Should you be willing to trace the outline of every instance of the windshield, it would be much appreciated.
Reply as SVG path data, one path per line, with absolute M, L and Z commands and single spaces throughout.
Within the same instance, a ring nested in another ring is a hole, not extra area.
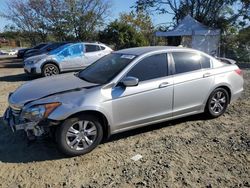
M 109 82 L 110 81 L 124 69 L 135 57 L 134 55 L 129 55 L 113 53 L 108 55 L 107 55 L 100 59 L 96 61 L 96 62 L 85 69 L 79 72 L 78 77 L 89 82 L 93 83 L 104 84 Z
M 42 51 L 45 50 L 53 44 L 50 43 L 46 45 L 39 49 Z
M 47 45 L 40 49 L 41 52 L 45 52 L 53 50 L 61 46 L 67 44 L 65 43 L 53 43 L 48 45 Z
M 38 45 L 32 48 L 36 49 L 39 49 L 47 45 L 47 43 L 42 43 Z

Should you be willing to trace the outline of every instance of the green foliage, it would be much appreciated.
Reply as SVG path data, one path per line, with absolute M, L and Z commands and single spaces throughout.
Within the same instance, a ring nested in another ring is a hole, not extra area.
M 237 41 L 239 45 L 239 48 L 237 48 L 237 53 L 239 57 L 239 60 L 246 62 L 250 62 L 250 26 L 248 26 L 248 27 L 241 30 L 240 30 L 238 35 L 237 36 Z
M 126 23 L 134 27 L 138 31 L 147 33 L 148 32 L 152 30 L 153 26 L 153 24 L 150 17 L 148 13 L 142 10 L 137 12 L 136 12 L 132 10 L 131 12 L 127 13 L 121 13 L 120 16 L 120 21 L 124 23 Z
M 148 41 L 149 44 L 153 44 L 153 36 L 154 32 L 153 28 L 154 28 L 150 15 L 145 11 L 141 10 L 136 12 L 132 10 L 131 12 L 127 13 L 121 13 L 120 16 L 119 20 L 123 23 L 125 23 L 131 26 L 136 29 L 136 31 L 141 33 Z
M 140 11 L 136 12 L 132 11 L 128 13 L 121 13 L 119 18 L 120 19 L 113 22 L 112 22 L 101 32 L 100 33 L 99 37 L 102 42 L 107 43 L 113 45 L 117 49 L 119 49 L 131 47 L 143 46 L 148 45 L 153 43 L 153 24 L 150 17 L 145 11 Z
M 208 0 L 204 1 L 198 0 L 137 0 L 135 6 L 136 10 L 144 10 L 153 13 L 165 14 L 165 13 L 174 15 L 175 25 L 188 14 L 197 20 L 208 26 L 219 28 L 225 30 L 228 25 L 235 24 L 240 24 L 245 26 L 249 20 L 250 14 L 250 5 L 249 0 Z
M 143 46 L 148 45 L 148 42 L 143 35 L 130 25 L 126 23 L 117 20 L 115 21 L 110 23 L 104 30 L 105 31 L 100 32 L 100 36 L 99 37 L 102 42 L 115 46 L 115 49 L 119 49 L 132 47 Z
M 227 29 L 227 30 L 221 37 L 221 55 L 230 58 L 234 59 L 238 61 L 245 62 L 250 62 L 250 26 L 246 28 L 244 28 L 239 31 L 234 27 L 232 26 Z
M 246 45 L 250 46 L 250 26 L 247 26 L 249 27 L 243 29 L 239 31 L 238 39 L 241 44 L 242 45 Z

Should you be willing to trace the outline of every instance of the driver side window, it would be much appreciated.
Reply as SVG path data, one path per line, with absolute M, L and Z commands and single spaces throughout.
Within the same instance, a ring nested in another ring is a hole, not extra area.
M 61 52 L 60 55 L 64 57 L 66 57 L 70 56 L 69 48 L 67 48 Z
M 81 44 L 77 44 L 77 45 L 70 46 L 62 51 L 60 55 L 65 57 L 77 55 L 81 55 L 83 52 L 83 46 Z
M 139 62 L 131 69 L 127 75 L 128 76 L 130 76 L 135 77 L 139 79 L 139 81 L 144 81 L 158 78 L 167 76 L 168 74 L 168 69 L 167 54 L 165 53 L 161 54 L 158 54 L 150 56 L 145 58 Z
M 83 52 L 83 48 L 81 44 L 76 44 L 78 45 L 74 45 L 70 47 L 71 56 L 72 55 L 79 55 Z

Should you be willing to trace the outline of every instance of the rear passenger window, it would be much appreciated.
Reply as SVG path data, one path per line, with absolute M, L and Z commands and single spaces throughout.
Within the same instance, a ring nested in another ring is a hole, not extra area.
M 211 67 L 210 64 L 210 58 L 209 58 L 205 56 L 201 56 L 200 63 L 201 61 L 202 68 L 206 69 L 204 68 L 210 68 Z
M 97 45 L 85 45 L 86 51 L 87 52 L 91 52 L 100 51 L 100 47 Z
M 167 58 L 167 54 L 156 54 L 158 55 L 153 55 L 142 60 L 135 65 L 127 75 L 127 76 L 131 76 L 135 77 L 139 79 L 139 81 L 143 81 L 153 79 L 167 76 L 168 68 Z
M 201 56 L 197 54 L 188 52 L 172 52 L 173 58 L 174 58 L 175 66 L 175 72 L 176 74 L 188 72 L 197 70 L 201 69 L 200 58 Z

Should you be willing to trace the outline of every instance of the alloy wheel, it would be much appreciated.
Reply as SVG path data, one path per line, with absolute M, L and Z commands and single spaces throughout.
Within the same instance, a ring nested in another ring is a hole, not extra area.
M 225 93 L 219 90 L 220 91 L 215 92 L 212 98 L 211 99 L 210 104 L 210 108 L 212 112 L 216 114 L 220 114 L 224 109 L 226 106 L 226 101 L 227 103 L 226 99 L 227 101 L 226 95 Z
M 59 74 L 59 71 L 57 67 L 53 65 L 48 65 L 50 66 L 46 66 L 44 70 L 44 75 L 46 76 L 50 76 L 54 75 Z
M 83 150 L 88 148 L 93 144 L 97 137 L 97 130 L 96 126 L 93 122 L 85 120 L 81 120 L 74 123 L 68 130 L 66 134 L 66 142 L 71 149 L 78 150 Z

